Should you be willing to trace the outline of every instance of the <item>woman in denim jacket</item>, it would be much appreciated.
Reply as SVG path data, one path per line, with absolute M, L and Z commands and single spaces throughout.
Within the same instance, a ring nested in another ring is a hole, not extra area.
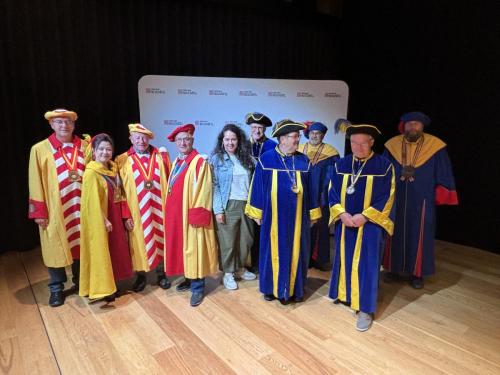
M 244 212 L 254 167 L 251 155 L 250 143 L 245 134 L 239 127 L 233 124 L 227 124 L 218 135 L 217 143 L 210 160 L 213 172 L 213 210 L 216 218 L 217 232 L 220 248 L 220 265 L 224 273 L 223 282 L 225 288 L 233 290 L 238 288 L 235 277 L 240 277 L 245 280 L 252 280 L 256 278 L 255 274 L 248 271 L 244 268 L 246 264 L 250 249 L 253 243 L 254 227 L 252 220 L 245 216 Z

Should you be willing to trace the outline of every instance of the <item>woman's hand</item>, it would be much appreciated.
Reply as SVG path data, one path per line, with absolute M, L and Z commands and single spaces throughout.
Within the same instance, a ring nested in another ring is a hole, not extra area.
M 105 219 L 105 224 L 104 222 L 106 230 L 108 233 L 112 231 L 113 227 L 110 221 L 106 218 Z
M 225 214 L 215 214 L 217 223 L 222 224 L 226 224 Z

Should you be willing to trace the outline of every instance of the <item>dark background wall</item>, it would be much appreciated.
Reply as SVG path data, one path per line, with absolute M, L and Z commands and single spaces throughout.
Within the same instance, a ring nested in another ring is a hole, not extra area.
M 494 130 L 498 121 L 499 53 L 498 12 L 494 2 L 418 1 L 365 2 L 359 1 L 269 1 L 65 0 L 0 0 L 0 108 L 3 119 L 4 150 L 7 156 L 1 193 L 4 198 L 3 223 L 0 251 L 30 249 L 39 241 L 35 226 L 27 220 L 27 164 L 31 145 L 49 135 L 50 129 L 43 117 L 44 112 L 55 107 L 66 107 L 79 112 L 77 132 L 109 131 L 115 138 L 119 152 L 128 146 L 126 124 L 139 120 L 137 80 L 146 74 L 309 79 L 342 79 L 350 86 L 349 117 L 354 121 L 365 121 L 379 125 L 387 137 L 394 135 L 400 113 L 418 108 L 429 114 L 434 122 L 430 131 L 446 140 L 455 170 L 461 206 L 439 208 L 438 238 L 500 252 L 499 241 L 495 231 L 499 224 L 495 182 L 500 180 L 495 158 L 500 145 Z M 334 15 L 317 12 L 329 2 Z

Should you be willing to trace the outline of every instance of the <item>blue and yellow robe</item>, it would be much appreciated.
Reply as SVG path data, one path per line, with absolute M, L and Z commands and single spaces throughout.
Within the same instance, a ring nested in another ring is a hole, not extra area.
M 446 144 L 437 137 L 424 133 L 424 143 L 415 162 L 415 172 L 414 181 L 401 180 L 402 164 L 402 142 L 406 142 L 408 152 L 408 160 L 413 160 L 416 147 L 416 143 L 407 142 L 402 135 L 394 137 L 385 144 L 386 149 L 385 154 L 395 167 L 396 179 L 395 228 L 394 235 L 387 244 L 384 256 L 384 268 L 393 272 L 400 272 L 417 277 L 431 276 L 435 272 L 434 257 L 434 242 L 436 226 L 436 205 L 458 205 L 458 200 L 451 165 L 446 149 Z
M 264 294 L 273 295 L 277 298 L 287 300 L 291 297 L 302 298 L 307 274 L 310 251 L 310 221 L 321 218 L 321 211 L 318 204 L 310 193 L 311 187 L 309 172 L 310 165 L 308 158 L 304 154 L 297 152 L 292 156 L 285 156 L 277 147 L 261 155 L 255 171 L 245 212 L 250 218 L 262 220 L 261 228 L 259 269 L 260 275 L 260 291 Z M 298 190 L 297 194 L 292 191 L 292 178 L 295 178 Z
M 329 209 L 328 194 L 330 181 L 334 170 L 335 163 L 339 158 L 338 152 L 333 146 L 323 143 L 315 146 L 308 143 L 299 145 L 299 152 L 306 152 L 311 164 L 310 172 L 311 188 L 311 193 L 319 202 L 321 208 L 322 216 L 320 220 L 311 228 L 311 259 L 320 264 L 326 264 L 330 262 L 330 246 L 329 219 Z
M 373 313 L 376 309 L 380 263 L 381 259 L 385 233 L 392 235 L 394 226 L 391 214 L 394 198 L 395 184 L 394 169 L 387 158 L 372 153 L 368 158 L 359 178 L 355 185 L 355 192 L 347 195 L 347 187 L 351 184 L 352 174 L 358 172 L 363 162 L 350 155 L 337 161 L 332 178 L 332 185 L 329 193 L 330 211 L 330 221 L 335 223 L 335 239 L 336 247 L 329 294 L 331 298 L 340 300 L 349 304 L 352 309 L 362 311 L 366 313 Z M 346 227 L 338 216 L 345 212 L 352 215 L 361 214 L 369 220 L 364 225 L 358 228 Z

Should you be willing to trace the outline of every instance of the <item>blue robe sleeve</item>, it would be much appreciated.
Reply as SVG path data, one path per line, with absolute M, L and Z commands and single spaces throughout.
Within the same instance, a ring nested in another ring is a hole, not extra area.
M 393 234 L 394 227 L 392 207 L 394 203 L 395 187 L 395 177 L 394 168 L 391 163 L 385 176 L 376 179 L 373 184 L 372 189 L 372 198 L 370 206 L 363 210 L 362 214 L 370 221 L 382 227 L 389 235 Z
M 445 147 L 436 153 L 435 176 L 436 185 L 435 188 L 435 201 L 436 205 L 458 205 L 458 199 L 456 191 L 454 178 L 450 160 Z
M 250 187 L 247 203 L 245 209 L 245 213 L 249 218 L 262 220 L 262 213 L 264 205 L 263 177 L 264 172 L 261 163 L 257 161 L 257 164 L 252 180 Z

